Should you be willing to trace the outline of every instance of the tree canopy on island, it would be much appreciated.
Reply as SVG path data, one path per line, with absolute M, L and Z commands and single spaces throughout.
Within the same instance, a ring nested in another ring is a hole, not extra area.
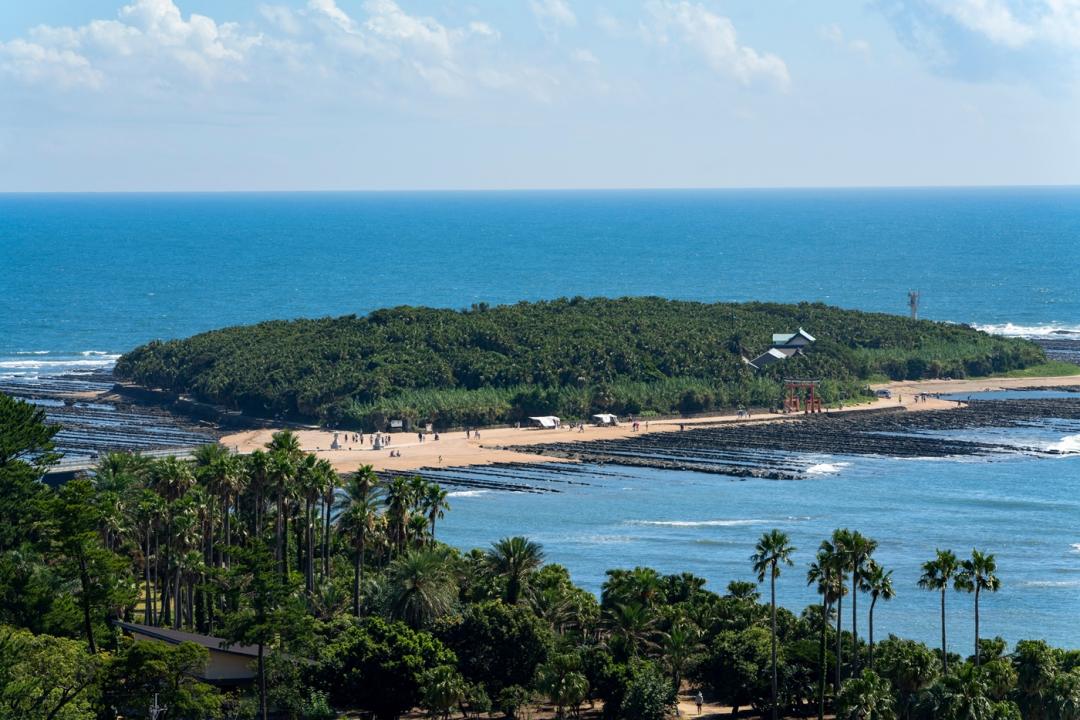
M 491 307 L 483 304 L 461 311 L 407 306 L 375 311 L 365 316 L 274 321 L 207 332 L 183 340 L 154 341 L 126 353 L 116 364 L 116 376 L 145 386 L 165 389 L 257 415 L 282 415 L 373 428 L 389 417 L 433 422 L 442 426 L 505 422 L 547 412 L 578 419 L 597 411 L 624 414 L 695 412 L 739 405 L 776 406 L 784 375 L 823 378 L 826 402 L 851 398 L 872 378 L 909 379 L 982 375 L 1027 367 L 1045 361 L 1043 351 L 1031 342 L 988 335 L 966 326 L 836 308 L 820 304 L 723 303 L 707 304 L 650 297 L 617 299 L 577 298 Z M 818 339 L 810 352 L 757 372 L 742 361 L 769 348 L 772 333 L 793 332 L 801 326 Z

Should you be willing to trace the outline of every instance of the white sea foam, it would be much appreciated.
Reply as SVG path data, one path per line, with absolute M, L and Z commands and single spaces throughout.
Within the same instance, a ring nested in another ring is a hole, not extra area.
M 47 350 L 37 350 L 35 351 L 17 351 L 12 354 L 19 356 L 26 355 L 46 355 L 51 352 Z
M 806 474 L 811 475 L 821 475 L 838 473 L 844 468 L 848 467 L 852 464 L 848 462 L 839 462 L 835 463 L 821 463 L 815 464 L 807 468 Z
M 994 334 L 1009 336 L 1029 338 L 1058 338 L 1065 339 L 1080 338 L 1080 325 L 1069 325 L 1057 322 L 1041 325 L 1020 325 L 1008 322 L 1001 324 L 979 324 L 973 325 L 976 329 Z
M 673 520 L 633 520 L 627 521 L 628 524 L 637 525 L 679 527 L 734 527 L 764 524 L 768 521 L 757 519 L 731 519 L 729 520 L 707 520 L 695 521 Z
M 455 491 L 447 493 L 447 497 L 452 498 L 475 497 L 486 494 L 490 491 L 479 489 L 477 490 L 469 490 Z
M 1080 453 L 1080 433 L 1063 437 L 1060 441 L 1049 444 L 1047 449 L 1065 454 L 1069 454 Z
M 1024 581 L 1018 584 L 1025 587 L 1052 588 L 1069 588 L 1080 587 L 1080 580 L 1074 580 L 1048 581 Z
M 0 360 L 0 368 L 16 370 L 52 370 L 105 368 L 112 367 L 120 356 L 119 354 L 108 354 L 99 356 L 88 357 L 83 359 L 47 360 Z
M 111 357 L 115 359 L 119 357 L 119 355 L 111 353 L 107 351 L 91 350 L 79 352 L 79 354 L 86 357 L 93 356 L 104 356 Z
M 1080 543 L 1074 543 L 1070 545 L 1071 549 L 1071 552 L 1075 553 L 1080 554 Z

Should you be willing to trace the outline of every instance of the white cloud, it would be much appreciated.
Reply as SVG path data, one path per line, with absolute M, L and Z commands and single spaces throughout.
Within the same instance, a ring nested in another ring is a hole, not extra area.
M 152 73 L 157 84 L 171 84 L 188 76 L 207 84 L 222 78 L 242 76 L 244 63 L 250 51 L 262 42 L 261 35 L 246 34 L 234 23 L 218 23 L 208 17 L 193 13 L 185 20 L 172 0 L 136 0 L 120 9 L 117 20 L 95 20 L 78 27 L 37 26 L 30 31 L 28 40 L 18 39 L 0 45 L 0 52 L 6 59 L 0 66 L 26 82 L 52 81 L 64 88 L 78 85 L 99 89 L 112 81 Z
M 750 85 L 760 78 L 770 80 L 783 91 L 791 84 L 787 66 L 781 58 L 771 53 L 761 53 L 750 47 L 739 43 L 735 27 L 729 18 L 715 14 L 702 5 L 684 0 L 652 0 L 646 4 L 653 21 L 651 25 L 641 27 L 646 39 L 661 45 L 681 44 L 699 55 L 714 72 L 732 77 L 744 85 Z
M 17 38 L 9 42 L 0 42 L 0 72 L 8 74 L 23 82 L 30 84 L 47 81 L 55 83 L 64 88 L 81 87 L 98 88 L 102 81 L 101 73 L 92 68 L 88 59 L 69 49 L 59 49 L 29 42 Z
M 577 17 L 566 0 L 530 0 L 530 7 L 542 27 L 555 26 L 573 27 L 577 25 Z
M 1034 0 L 1015 7 L 1005 0 L 934 0 L 934 5 L 938 11 L 968 30 L 984 37 L 993 43 L 1012 49 L 1019 49 L 1038 43 L 1044 43 L 1064 49 L 1080 49 L 1080 0 Z
M 1034 29 L 1020 21 L 1014 16 L 1008 5 L 1000 0 L 938 0 L 941 11 L 969 29 L 984 35 L 993 42 L 1015 48 L 1025 45 L 1035 37 Z

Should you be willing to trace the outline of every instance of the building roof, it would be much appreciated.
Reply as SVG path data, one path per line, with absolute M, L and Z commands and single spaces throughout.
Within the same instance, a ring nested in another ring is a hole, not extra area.
M 193 642 L 215 652 L 220 652 L 250 657 L 258 657 L 258 647 L 253 645 L 244 645 L 234 644 L 228 647 L 228 641 L 220 638 L 154 626 L 124 622 L 118 620 L 113 623 L 123 630 L 148 637 L 175 645 L 185 642 Z
M 787 345 L 797 337 L 801 337 L 811 343 L 816 341 L 816 339 L 800 327 L 795 333 L 788 333 L 772 334 L 772 344 L 775 346 L 780 346 Z
M 787 358 L 788 356 L 783 352 L 775 348 L 771 348 L 760 355 L 749 361 L 750 365 L 756 368 L 759 368 Z
M 555 428 L 559 423 L 560 419 L 555 416 L 530 416 L 529 419 L 535 421 L 545 428 Z

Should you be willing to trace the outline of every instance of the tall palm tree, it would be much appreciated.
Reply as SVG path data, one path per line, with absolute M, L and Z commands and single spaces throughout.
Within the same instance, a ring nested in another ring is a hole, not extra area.
M 945 599 L 946 591 L 958 570 L 958 561 L 956 555 L 950 550 L 944 550 L 937 549 L 935 558 L 922 564 L 922 574 L 918 582 L 918 586 L 923 589 L 940 591 L 940 612 L 942 649 L 941 647 L 943 673 L 948 675 L 948 666 L 946 632 Z
M 324 580 L 330 577 L 330 559 L 332 547 L 332 519 L 336 493 L 342 482 L 341 476 L 331 467 L 329 472 L 324 476 L 322 517 L 323 521 L 322 546 L 322 560 L 323 564 L 322 575 Z M 373 483 L 377 480 L 370 465 L 365 468 L 372 475 Z
M 836 636 L 835 640 L 836 670 L 834 684 L 834 690 L 839 691 L 842 679 L 843 657 L 842 626 L 843 597 L 848 593 L 846 583 L 849 564 L 850 548 L 853 541 L 852 533 L 849 529 L 834 529 L 831 538 L 832 551 L 830 560 L 838 574 L 839 592 L 836 602 Z
M 973 549 L 971 558 L 961 562 L 959 571 L 955 580 L 956 589 L 968 592 L 974 592 L 975 613 L 974 617 L 975 627 L 975 663 L 978 668 L 980 664 L 979 629 L 980 616 L 979 603 L 981 591 L 997 592 L 1000 587 L 1000 580 L 996 575 L 996 560 L 994 555 Z
M 502 538 L 486 551 L 487 562 L 492 574 L 505 580 L 506 584 L 504 599 L 509 604 L 517 604 L 527 587 L 529 578 L 543 563 L 545 555 L 541 545 L 520 536 Z
M 294 461 L 286 451 L 271 451 L 268 466 L 268 475 L 269 485 L 275 499 L 275 524 L 274 528 L 275 548 L 275 558 L 279 564 L 279 570 L 284 577 L 288 575 L 287 540 L 287 521 L 286 517 L 288 500 L 293 491 L 293 478 L 296 468 Z
M 752 566 L 760 584 L 768 574 L 770 580 L 771 606 L 771 636 L 772 680 L 771 684 L 772 700 L 771 712 L 773 720 L 778 716 L 777 646 L 776 619 L 776 597 L 775 590 L 776 578 L 780 576 L 780 564 L 793 565 L 791 557 L 795 550 L 787 534 L 776 528 L 762 535 L 755 548 L 755 552 L 751 557 Z
M 387 507 L 387 515 L 390 526 L 392 545 L 402 550 L 406 538 L 407 524 L 410 510 L 413 503 L 413 489 L 408 478 L 398 476 L 391 479 L 385 490 L 384 501 Z
M 815 561 L 810 564 L 807 574 L 807 585 L 816 584 L 818 593 L 822 596 L 820 641 L 819 646 L 819 670 L 818 715 L 819 720 L 824 720 L 827 670 L 826 654 L 827 634 L 832 606 L 840 596 L 842 574 L 838 567 L 833 545 L 827 540 L 821 542 Z
M 869 630 L 869 669 L 874 670 L 874 610 L 878 600 L 889 601 L 895 597 L 895 591 L 892 580 L 893 570 L 886 571 L 877 561 L 871 560 L 868 565 L 865 580 L 871 599 L 868 622 Z
M 262 542 L 263 522 L 265 507 L 265 495 L 268 490 L 270 473 L 270 455 L 262 450 L 256 450 L 246 457 L 246 469 L 249 489 L 254 496 L 254 533 Z
M 388 580 L 390 587 L 389 608 L 393 617 L 404 621 L 416 630 L 422 628 L 451 611 L 458 594 L 457 581 L 450 558 L 445 551 L 437 549 L 418 549 L 409 551 L 395 559 L 388 568 Z
M 857 624 L 857 602 L 859 591 L 866 592 L 868 587 L 865 581 L 868 563 L 877 547 L 877 541 L 866 537 L 856 531 L 852 531 L 849 535 L 846 548 L 847 552 L 848 568 L 851 572 L 852 628 L 852 660 L 851 677 L 859 677 L 859 654 Z
M 175 513 L 175 504 L 195 485 L 195 478 L 191 468 L 187 463 L 170 456 L 154 462 L 149 471 L 149 485 L 164 500 L 165 520 L 165 562 L 164 581 L 162 585 L 160 620 L 167 624 L 171 618 L 170 603 L 178 609 L 178 605 L 175 590 L 171 587 L 170 580 L 178 570 L 177 552 L 173 528 Z M 175 626 L 177 620 L 173 618 Z
M 360 468 L 347 479 L 340 502 L 339 525 L 352 537 L 354 548 L 353 611 L 358 618 L 360 614 L 360 593 L 363 582 L 366 542 L 373 531 L 377 516 L 377 508 L 381 489 L 378 483 L 378 478 L 371 466 L 367 465 Z
M 448 492 L 442 488 L 436 483 L 428 483 L 425 488 L 422 500 L 422 504 L 430 525 L 430 535 L 433 542 L 435 538 L 435 528 L 436 520 L 444 517 L 445 511 L 450 511 L 450 506 L 448 502 Z

